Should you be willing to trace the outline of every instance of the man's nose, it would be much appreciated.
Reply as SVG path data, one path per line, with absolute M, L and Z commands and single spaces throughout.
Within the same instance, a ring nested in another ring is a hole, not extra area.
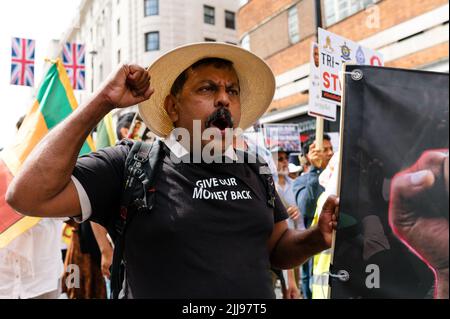
M 229 107 L 230 103 L 230 99 L 229 95 L 227 91 L 224 87 L 222 87 L 218 90 L 217 90 L 215 102 L 215 106 L 219 108 L 222 107 Z

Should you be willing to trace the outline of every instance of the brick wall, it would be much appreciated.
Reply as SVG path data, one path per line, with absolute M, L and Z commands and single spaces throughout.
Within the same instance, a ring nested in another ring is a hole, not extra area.
M 369 18 L 369 14 L 363 11 L 351 16 L 328 28 L 332 32 L 356 41 L 369 37 L 377 33 L 439 7 L 448 3 L 448 0 L 382 0 L 377 4 L 380 11 L 380 29 L 371 29 L 367 27 L 366 22 Z M 315 41 L 314 31 L 307 30 L 306 34 L 300 34 L 306 36 L 311 32 L 311 36 L 305 38 L 299 43 L 285 47 L 280 46 L 271 50 L 276 53 L 266 58 L 274 73 L 278 75 L 305 63 L 309 60 L 309 53 L 310 43 Z M 239 11 L 238 18 L 242 25 L 239 31 L 240 37 L 244 31 L 250 29 L 270 15 L 269 10 L 274 9 L 279 10 L 290 3 L 294 3 L 296 1 L 278 0 L 252 0 L 249 4 L 245 6 Z M 299 8 L 299 19 L 301 25 L 308 22 L 314 27 L 314 4 L 309 0 L 303 0 L 298 4 Z M 277 33 L 277 29 L 271 26 L 272 32 Z M 302 12 L 311 12 L 303 16 Z M 283 31 L 278 29 L 280 36 Z M 272 25 L 269 21 L 266 25 Z M 299 30 L 302 32 L 302 25 Z M 256 50 L 255 53 L 259 54 Z
M 258 55 L 263 58 L 265 58 L 273 54 L 281 48 L 286 47 L 290 45 L 288 30 L 288 13 L 289 12 L 285 11 L 276 17 L 267 24 L 263 25 L 251 34 L 250 41 L 251 50 Z
M 402 68 L 409 69 L 415 69 L 419 67 L 431 64 L 435 62 L 449 57 L 449 42 L 438 45 L 415 53 L 390 62 L 385 65 L 388 67 Z M 294 106 L 303 105 L 308 103 L 308 94 L 298 93 L 285 98 L 273 101 L 268 110 L 268 112 L 277 111 Z
M 299 17 L 300 38 L 303 39 L 307 38 L 315 34 L 316 30 L 315 26 L 316 24 L 315 11 L 315 7 L 314 0 L 302 0 L 297 6 Z
M 449 43 L 447 42 L 435 46 L 415 53 L 390 62 L 386 63 L 386 66 L 390 67 L 411 69 L 431 64 L 438 61 L 449 57 Z
M 247 32 L 255 26 L 259 24 L 267 18 L 278 12 L 285 7 L 298 1 L 299 0 L 251 0 L 248 4 L 241 8 L 238 13 L 238 33 L 240 36 Z

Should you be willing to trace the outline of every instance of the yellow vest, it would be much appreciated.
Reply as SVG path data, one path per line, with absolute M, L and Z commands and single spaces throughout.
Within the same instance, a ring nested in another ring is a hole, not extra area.
M 329 290 L 330 288 L 328 284 L 329 276 L 328 274 L 329 272 L 331 260 L 331 248 L 314 256 L 313 261 L 312 291 L 312 299 L 329 299 Z M 318 224 L 320 213 L 325 202 L 329 194 L 322 193 L 319 198 L 317 202 L 317 206 L 311 226 L 312 227 Z

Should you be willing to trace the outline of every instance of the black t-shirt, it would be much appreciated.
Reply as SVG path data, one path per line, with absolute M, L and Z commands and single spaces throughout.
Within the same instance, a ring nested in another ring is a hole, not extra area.
M 164 154 L 161 166 L 155 177 L 155 203 L 151 213 L 137 213 L 128 227 L 125 238 L 125 259 L 127 263 L 127 278 L 132 295 L 136 298 L 274 298 L 267 242 L 272 232 L 274 224 L 289 217 L 277 194 L 275 210 L 267 204 L 267 192 L 263 183 L 248 164 L 229 163 L 197 164 L 173 163 L 170 158 L 170 151 L 164 146 Z M 80 182 L 88 194 L 93 212 L 90 220 L 106 226 L 110 225 L 111 219 L 118 215 L 123 182 L 125 160 L 130 149 L 126 146 L 118 146 L 98 151 L 79 159 L 73 174 Z

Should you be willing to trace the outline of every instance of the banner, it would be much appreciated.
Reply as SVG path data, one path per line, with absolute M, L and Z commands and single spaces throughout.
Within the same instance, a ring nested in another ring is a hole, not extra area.
M 5 198 L 7 187 L 13 176 L 17 174 L 27 157 L 33 149 L 46 134 L 68 116 L 78 106 L 75 98 L 66 72 L 60 60 L 56 60 L 50 68 L 39 90 L 35 101 L 32 107 L 26 116 L 13 144 L 0 153 L 0 248 L 4 247 L 15 238 L 38 223 L 40 218 L 25 217 L 17 213 L 6 203 Z M 80 155 L 86 154 L 94 150 L 94 145 L 91 138 L 89 137 L 80 151 Z M 69 139 L 66 143 L 70 143 Z
M 263 124 L 263 131 L 266 145 L 269 150 L 277 146 L 283 149 L 288 152 L 297 152 L 301 151 L 300 131 L 298 124 Z
M 448 292 L 449 232 L 448 228 L 449 204 L 448 156 L 449 140 L 449 74 L 363 66 L 346 66 L 341 129 L 343 139 L 339 222 L 336 237 L 333 264 L 330 271 L 334 276 L 331 280 L 331 298 L 442 298 L 442 278 L 440 269 L 447 268 L 446 279 L 447 299 Z

